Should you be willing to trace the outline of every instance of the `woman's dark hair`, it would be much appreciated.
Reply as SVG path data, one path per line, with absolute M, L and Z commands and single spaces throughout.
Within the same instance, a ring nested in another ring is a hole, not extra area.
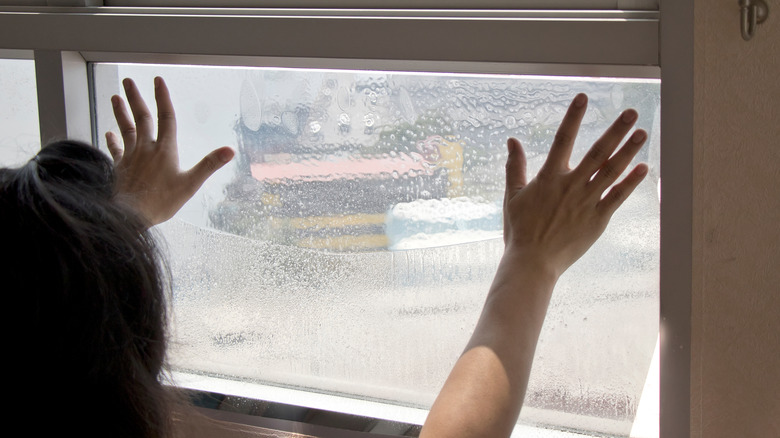
M 4 355 L 10 368 L 5 377 L 11 380 L 13 412 L 39 435 L 62 435 L 73 431 L 79 436 L 142 437 L 162 437 L 170 434 L 172 398 L 161 382 L 166 350 L 166 297 L 168 278 L 154 241 L 136 212 L 116 198 L 113 164 L 106 155 L 89 145 L 73 141 L 60 141 L 44 147 L 30 162 L 20 168 L 0 170 L 0 231 L 3 237 L 0 249 L 7 344 L 10 348 Z

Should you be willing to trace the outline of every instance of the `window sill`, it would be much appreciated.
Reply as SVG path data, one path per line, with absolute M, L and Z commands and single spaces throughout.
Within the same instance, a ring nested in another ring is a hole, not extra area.
M 274 418 L 218 409 L 206 409 L 209 416 L 219 420 L 300 433 L 304 432 L 323 438 L 332 436 L 334 430 L 338 430 L 340 438 L 345 438 L 345 430 L 338 429 L 340 424 L 347 425 L 361 422 L 374 425 L 371 432 L 349 431 L 350 437 L 371 436 L 414 436 L 424 422 L 428 412 L 424 409 L 402 406 L 376 401 L 360 400 L 337 395 L 310 392 L 292 388 L 285 388 L 255 383 L 235 381 L 175 371 L 172 378 L 177 386 L 201 392 L 220 394 L 239 399 L 261 401 L 263 405 L 277 405 L 292 411 L 303 412 L 306 419 L 301 422 L 288 418 Z M 641 408 L 630 436 L 636 438 L 657 437 L 657 402 L 654 406 L 651 393 L 645 409 Z M 558 438 L 582 438 L 590 435 L 549 429 L 532 425 L 517 424 L 511 437 Z M 312 410 L 326 412 L 329 420 L 327 426 L 307 423 L 313 416 L 306 413 Z M 657 379 L 657 349 L 643 399 L 653 379 Z M 545 416 L 540 412 L 534 412 L 534 418 Z M 550 416 L 563 415 L 559 412 L 550 412 Z M 524 408 L 524 411 L 541 411 L 533 408 Z

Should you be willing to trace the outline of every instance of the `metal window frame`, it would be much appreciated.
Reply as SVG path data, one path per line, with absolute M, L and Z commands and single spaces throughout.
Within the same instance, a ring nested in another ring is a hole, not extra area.
M 660 390 L 659 433 L 662 438 L 689 437 L 691 433 L 691 336 L 693 256 L 693 193 L 694 43 L 694 0 L 677 0 L 662 2 L 660 35 L 661 59 L 661 123 L 663 127 L 661 134 L 662 151 L 661 156 L 661 237 L 660 292 Z
M 18 7 L 0 6 L 0 58 L 35 58 L 42 145 L 52 138 L 69 136 L 89 141 L 92 118 L 89 109 L 88 62 L 136 62 L 223 65 L 402 70 L 477 73 L 655 77 L 662 78 L 662 131 L 661 288 L 661 395 L 660 428 L 662 437 L 682 437 L 690 435 L 690 323 L 692 224 L 693 0 L 677 0 L 660 4 L 660 14 L 653 11 L 490 11 L 486 2 L 483 10 L 412 11 L 296 10 L 221 9 L 217 11 L 192 9 L 91 7 L 95 3 L 112 5 L 114 1 L 57 0 L 21 2 L 28 4 L 85 4 L 81 7 L 28 6 Z M 228 47 L 218 35 L 241 42 Z M 306 40 L 299 29 L 319 37 Z M 505 41 L 534 41 L 530 44 L 509 44 Z
M 658 66 L 658 21 L 650 16 L 639 18 L 620 16 L 613 18 L 559 16 L 554 14 L 542 17 L 523 13 L 493 13 L 474 11 L 455 11 L 447 15 L 434 16 L 412 12 L 368 14 L 364 11 L 258 10 L 234 12 L 222 10 L 206 15 L 201 11 L 161 9 L 83 8 L 0 8 L 0 48 L 44 50 L 270 57 L 448 62 L 609 65 L 618 66 Z M 232 43 L 228 45 L 216 35 L 229 37 Z
M 81 6 L 33 6 L 29 7 L 0 7 L 0 51 L 35 51 L 36 61 L 54 63 L 37 70 L 43 145 L 52 138 L 68 136 L 86 140 L 90 118 L 84 104 L 60 101 L 87 94 L 84 89 L 86 69 L 73 62 L 131 62 L 312 68 L 327 68 L 475 73 L 568 75 L 573 76 L 658 77 L 658 13 L 653 11 L 535 11 L 447 10 L 259 9 L 125 8 Z M 49 4 L 75 3 L 89 5 L 93 0 L 49 0 Z M 508 41 L 535 41 L 531 44 L 507 44 Z M 229 44 L 214 35 L 227 35 Z M 65 71 L 64 59 L 70 60 L 70 69 Z

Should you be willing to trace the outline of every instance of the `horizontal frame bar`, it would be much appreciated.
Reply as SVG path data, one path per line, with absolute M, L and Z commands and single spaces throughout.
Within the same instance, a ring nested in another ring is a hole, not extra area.
M 108 6 L 156 7 L 161 6 L 192 7 L 272 7 L 287 8 L 291 7 L 310 8 L 349 7 L 365 9 L 390 8 L 473 8 L 478 4 L 478 8 L 493 9 L 514 9 L 518 8 L 529 9 L 623 9 L 659 10 L 659 0 L 589 0 L 586 4 L 580 0 L 104 0 L 103 5 Z
M 602 20 L 555 18 L 546 19 L 507 17 L 418 17 L 263 15 L 209 15 L 84 13 L 26 12 L 11 12 L 0 10 L 0 48 L 15 49 L 172 54 L 382 60 L 508 63 L 575 64 L 658 66 L 658 22 L 654 20 L 632 20 L 624 19 Z M 226 35 L 231 44 L 225 44 Z
M 369 71 L 427 72 L 436 73 L 515 75 L 530 75 L 656 79 L 660 78 L 660 68 L 651 66 L 600 65 L 580 64 L 485 63 L 449 61 L 364 60 L 350 59 L 234 56 L 214 55 L 187 55 L 147 53 L 95 52 L 81 52 L 82 57 L 89 62 L 158 64 L 175 65 L 190 65 L 303 69 L 362 70 Z
M 25 59 L 30 60 L 34 59 L 34 50 L 5 49 L 0 49 L 0 59 Z
M 245 16 L 249 15 L 260 16 L 317 17 L 333 16 L 358 18 L 363 17 L 435 18 L 439 17 L 482 18 L 578 19 L 589 20 L 657 20 L 660 14 L 655 10 L 631 10 L 590 8 L 584 9 L 553 9 L 485 8 L 481 3 L 479 8 L 431 8 L 411 7 L 373 8 L 317 7 L 313 8 L 297 7 L 254 7 L 177 7 L 154 5 L 147 5 L 143 7 L 109 6 L 92 7 L 88 6 L 3 6 L 0 2 L 0 12 L 19 12 L 69 14 L 161 15 L 172 15 Z

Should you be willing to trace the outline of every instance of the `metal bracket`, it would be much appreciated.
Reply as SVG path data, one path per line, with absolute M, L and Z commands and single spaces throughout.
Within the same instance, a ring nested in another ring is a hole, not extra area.
M 740 19 L 742 36 L 745 41 L 749 41 L 754 36 L 757 25 L 762 23 L 768 18 L 768 6 L 765 0 L 739 0 L 739 5 L 741 10 Z

